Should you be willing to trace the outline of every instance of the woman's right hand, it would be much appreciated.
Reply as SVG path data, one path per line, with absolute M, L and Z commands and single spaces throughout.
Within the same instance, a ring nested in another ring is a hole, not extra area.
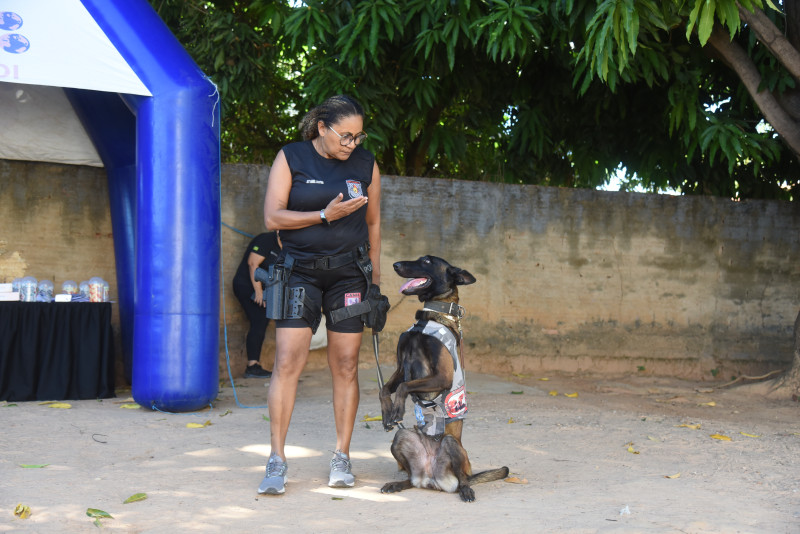
M 254 294 L 254 301 L 257 305 L 261 307 L 265 307 L 265 302 L 263 299 L 263 290 L 261 282 L 256 282 L 254 286 L 255 289 Z

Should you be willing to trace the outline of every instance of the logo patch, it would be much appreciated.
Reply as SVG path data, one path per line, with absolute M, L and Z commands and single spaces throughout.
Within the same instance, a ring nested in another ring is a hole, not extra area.
M 445 400 L 445 409 L 449 418 L 453 418 L 465 414 L 467 410 L 465 386 L 462 386 L 448 394 Z
M 361 301 L 361 293 L 346 293 L 344 297 L 345 301 L 345 306 L 348 306 L 360 303 Z
M 354 180 L 347 180 L 346 183 L 348 191 L 350 198 L 357 198 L 363 196 L 362 185 L 360 181 Z

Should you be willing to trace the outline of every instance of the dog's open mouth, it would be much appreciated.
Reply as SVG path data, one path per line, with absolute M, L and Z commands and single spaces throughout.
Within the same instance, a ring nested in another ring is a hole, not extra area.
M 409 290 L 428 286 L 431 282 L 431 278 L 422 277 L 424 278 L 416 278 L 408 279 L 408 281 L 402 285 L 399 292 L 404 293 Z

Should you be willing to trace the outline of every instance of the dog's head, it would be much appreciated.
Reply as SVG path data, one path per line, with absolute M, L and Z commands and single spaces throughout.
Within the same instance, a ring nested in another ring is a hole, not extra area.
M 397 261 L 393 266 L 398 275 L 410 279 L 401 287 L 400 292 L 406 295 L 415 295 L 423 302 L 436 299 L 436 297 L 445 297 L 455 292 L 456 286 L 461 285 L 468 285 L 476 282 L 475 277 L 467 271 L 453 266 L 446 261 L 438 257 L 427 255 L 413 261 Z

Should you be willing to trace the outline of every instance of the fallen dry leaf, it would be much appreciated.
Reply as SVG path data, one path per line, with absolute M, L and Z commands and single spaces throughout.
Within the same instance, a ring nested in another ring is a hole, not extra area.
M 519 478 L 515 476 L 513 476 L 504 479 L 505 482 L 517 484 L 528 484 L 528 483 L 527 479 L 522 478 L 522 479 Z
M 209 420 L 204 423 L 187 423 L 186 427 L 189 428 L 203 428 L 212 424 L 210 420 Z
M 545 377 L 542 377 L 537 380 L 544 381 L 549 381 L 549 378 Z
M 141 406 L 139 404 L 133 403 L 124 403 L 126 404 L 121 404 L 119 407 L 122 409 L 139 409 Z
M 559 393 L 555 390 L 553 390 L 549 392 L 549 395 L 552 396 L 557 396 L 558 394 Z
M 20 503 L 15 507 L 14 514 L 17 517 L 21 519 L 27 519 L 32 513 L 30 508 L 28 505 L 24 505 Z
M 716 406 L 716 403 L 713 401 L 709 401 L 711 402 L 701 403 L 700 402 L 699 406 L 707 406 L 712 407 Z
M 747 437 L 755 438 L 759 438 L 762 436 L 743 432 L 740 432 L 740 434 Z
M 679 425 L 676 425 L 676 427 L 684 427 L 696 430 L 698 430 L 701 428 L 701 424 L 683 424 Z
M 372 416 L 365 415 L 362 420 L 365 421 L 382 421 L 382 415 Z
M 69 409 L 72 407 L 71 404 L 67 403 L 51 403 L 48 407 L 59 409 Z
M 727 436 L 719 434 L 714 434 L 710 435 L 711 438 L 723 441 L 731 441 L 731 438 Z
M 576 391 L 575 393 L 567 394 L 563 394 L 567 397 L 572 398 L 576 398 L 578 397 L 578 393 Z
M 671 479 L 675 479 L 680 478 L 681 474 L 680 472 L 673 475 L 668 475 L 664 476 L 664 478 Z
M 648 435 L 647 437 L 649 440 L 659 442 L 660 440 L 652 436 Z
M 509 417 L 508 424 L 512 424 L 516 422 L 513 418 L 514 417 L 510 418 Z

